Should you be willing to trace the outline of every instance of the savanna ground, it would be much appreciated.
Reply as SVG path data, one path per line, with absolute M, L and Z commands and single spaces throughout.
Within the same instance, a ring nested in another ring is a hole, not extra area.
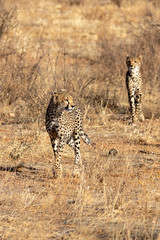
M 88 240 L 101 239 L 160 239 L 160 93 L 160 27 L 159 23 L 160 15 L 160 2 L 156 0 L 144 1 L 106 0 L 45 0 L 19 0 L 15 1 L 0 1 L 0 141 L 0 239 L 58 239 Z M 84 110 L 84 130 L 97 145 L 89 147 L 82 142 L 81 147 L 83 165 L 80 178 L 72 178 L 74 152 L 66 145 L 62 159 L 63 169 L 63 178 L 55 180 L 52 176 L 53 156 L 50 141 L 45 129 L 45 111 L 50 98 L 50 91 L 59 88 L 65 88 L 75 97 L 75 101 Z M 125 56 L 143 54 L 142 72 L 143 82 L 143 109 L 146 121 L 135 125 L 128 125 L 129 110 L 125 80 L 126 67 Z

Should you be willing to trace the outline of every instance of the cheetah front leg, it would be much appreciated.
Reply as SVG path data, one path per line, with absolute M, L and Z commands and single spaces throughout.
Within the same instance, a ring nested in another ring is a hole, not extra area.
M 53 172 L 54 178 L 59 178 L 60 176 L 60 179 L 62 175 L 62 171 L 61 158 L 61 154 L 63 150 L 64 142 L 62 139 L 63 138 L 60 138 L 58 146 L 58 150 L 56 154 L 55 155 L 55 161 L 53 169 Z
M 134 91 L 128 91 L 128 95 L 130 107 L 131 117 L 131 122 L 133 123 L 137 121 L 138 120 L 135 113 L 135 102 L 134 95 L 135 95 Z
M 49 134 L 52 147 L 54 153 L 54 157 L 56 158 L 58 151 L 58 137 L 57 132 L 53 129 L 48 129 L 48 134 Z
M 135 101 L 135 107 L 136 109 L 135 110 L 136 118 L 140 120 L 140 121 L 144 121 L 144 116 L 142 112 L 141 106 L 142 98 L 142 92 L 141 94 L 140 90 L 137 90 Z

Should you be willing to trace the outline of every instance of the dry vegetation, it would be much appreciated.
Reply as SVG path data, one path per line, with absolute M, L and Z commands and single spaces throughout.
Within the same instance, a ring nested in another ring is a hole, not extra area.
M 0 1 L 0 133 L 0 185 L 0 239 L 58 239 L 88 240 L 105 239 L 149 239 L 160 240 L 160 121 L 160 22 L 160 0 L 143 0 L 139 1 L 115 0 L 39 0 L 30 1 L 23 0 L 11 1 Z M 82 174 L 78 180 L 71 177 L 73 165 L 74 153 L 67 145 L 63 157 L 63 179 L 53 180 L 51 170 L 53 163 L 53 154 L 49 139 L 44 126 L 45 111 L 50 98 L 50 91 L 56 88 L 66 88 L 75 98 L 84 111 L 84 129 L 97 145 L 93 147 L 89 147 L 83 144 L 81 148 L 83 164 Z M 143 111 L 147 121 L 133 126 L 128 126 L 129 108 L 125 83 L 126 68 L 125 59 L 126 54 L 143 55 L 142 73 L 144 85 Z

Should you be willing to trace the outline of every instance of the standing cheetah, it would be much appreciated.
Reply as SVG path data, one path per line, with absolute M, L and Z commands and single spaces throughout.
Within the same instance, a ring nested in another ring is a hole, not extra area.
M 91 141 L 88 136 L 84 132 L 82 126 L 82 113 L 80 109 L 74 105 L 73 97 L 63 90 L 58 92 L 54 92 L 51 98 L 46 114 L 46 128 L 51 140 L 52 147 L 54 152 L 55 161 L 53 171 L 54 178 L 61 177 L 62 172 L 61 159 L 61 154 L 63 150 L 64 143 L 66 143 L 74 149 L 75 153 L 74 172 L 73 171 L 74 176 L 79 175 L 79 165 L 81 164 L 80 145 L 80 136 L 86 144 L 90 145 Z
M 130 105 L 131 116 L 132 118 L 132 122 L 136 122 L 138 120 L 144 121 L 144 117 L 141 109 L 142 95 L 142 89 L 141 91 L 142 85 L 142 80 L 141 76 L 140 67 L 142 59 L 142 58 L 141 54 L 140 56 L 136 58 L 132 58 L 128 56 L 126 58 L 126 62 L 128 69 L 127 73 L 126 74 L 126 84 L 128 92 L 128 96 Z

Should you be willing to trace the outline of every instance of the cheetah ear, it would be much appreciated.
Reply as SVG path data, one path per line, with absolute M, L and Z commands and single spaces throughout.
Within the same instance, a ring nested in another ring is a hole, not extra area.
M 51 96 L 53 96 L 57 95 L 57 91 L 51 91 Z
M 126 56 L 126 60 L 129 60 L 130 58 L 127 54 Z
M 142 55 L 139 55 L 139 60 L 142 61 L 143 57 Z
M 60 92 L 61 93 L 66 92 L 66 89 L 60 89 L 59 93 Z

